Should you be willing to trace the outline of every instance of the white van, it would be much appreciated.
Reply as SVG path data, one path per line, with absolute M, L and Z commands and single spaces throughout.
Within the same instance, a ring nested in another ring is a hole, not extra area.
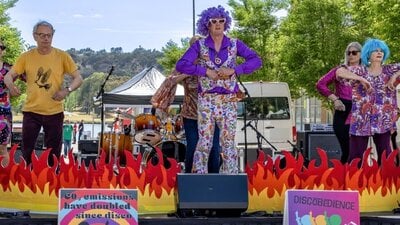
M 246 144 L 244 127 L 246 129 L 247 143 L 247 162 L 252 164 L 257 158 L 257 150 L 260 144 L 264 152 L 274 157 L 283 150 L 291 151 L 293 147 L 289 142 L 295 144 L 296 138 L 296 131 L 294 119 L 294 112 L 292 108 L 292 104 L 290 92 L 288 84 L 284 82 L 242 82 L 251 97 L 243 100 L 238 103 L 238 119 L 236 131 L 235 144 L 239 150 L 245 150 Z M 252 128 L 255 128 L 261 136 L 258 141 L 257 132 Z M 249 126 L 245 126 L 244 120 L 244 116 L 246 116 L 246 123 Z M 246 108 L 246 115 L 243 113 Z

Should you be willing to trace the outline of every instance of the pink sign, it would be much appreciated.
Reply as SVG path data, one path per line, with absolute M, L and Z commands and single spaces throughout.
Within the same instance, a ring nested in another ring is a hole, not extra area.
M 310 190 L 289 190 L 286 192 L 285 205 L 284 220 L 283 224 L 292 225 L 360 225 L 359 201 L 358 198 L 359 196 L 357 191 L 342 191 Z
M 138 225 L 137 194 L 137 190 L 133 190 L 125 189 L 121 190 L 109 189 L 60 189 L 59 196 L 59 203 L 58 224 L 63 225 L 71 224 L 98 225 L 102 224 L 115 225 L 127 224 L 128 225 Z

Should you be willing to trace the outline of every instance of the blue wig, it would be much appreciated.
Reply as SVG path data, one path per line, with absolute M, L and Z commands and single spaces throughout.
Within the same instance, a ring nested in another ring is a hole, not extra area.
M 218 5 L 218 7 L 211 7 L 201 12 L 202 13 L 198 16 L 200 17 L 197 22 L 197 33 L 203 36 L 208 36 L 209 32 L 209 20 L 215 18 L 225 18 L 226 21 L 224 27 L 224 31 L 227 31 L 230 27 L 232 19 L 229 15 L 229 12 L 225 10 L 222 6 Z
M 384 55 L 382 62 L 382 63 L 387 59 L 389 58 L 390 52 L 389 48 L 388 47 L 384 41 L 377 39 L 367 39 L 361 51 L 361 58 L 362 64 L 366 65 L 367 67 L 369 64 L 369 60 L 372 53 L 374 51 L 378 49 L 380 49 L 383 51 Z

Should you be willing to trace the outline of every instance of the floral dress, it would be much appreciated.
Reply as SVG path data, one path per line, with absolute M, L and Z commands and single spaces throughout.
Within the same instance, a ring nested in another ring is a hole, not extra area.
M 396 128 L 397 105 L 396 92 L 389 89 L 385 86 L 396 71 L 400 70 L 400 64 L 391 64 L 389 65 L 383 65 L 382 72 L 381 74 L 377 75 L 370 74 L 365 66 L 349 67 L 350 71 L 364 78 L 369 81 L 372 87 L 372 91 L 368 92 L 365 90 L 360 82 L 354 82 L 353 87 L 352 108 L 350 126 L 350 134 L 357 136 L 371 136 L 375 134 L 382 134 Z
M 6 63 L 2 63 L 4 64 L 0 70 L 0 144 L 3 145 L 7 145 L 10 141 L 11 134 L 12 128 L 12 116 L 10 100 L 9 92 L 4 82 L 4 77 L 10 69 L 11 65 Z

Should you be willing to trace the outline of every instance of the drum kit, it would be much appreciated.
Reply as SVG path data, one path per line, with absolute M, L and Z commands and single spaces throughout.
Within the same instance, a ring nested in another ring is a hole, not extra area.
M 114 153 L 114 167 L 116 167 L 119 158 L 120 165 L 125 165 L 126 163 L 125 150 L 131 151 L 135 155 L 142 154 L 141 167 L 145 167 L 149 161 L 156 163 L 158 157 L 155 150 L 155 147 L 161 148 L 164 160 L 164 165 L 167 169 L 170 165 L 167 158 L 174 158 L 180 165 L 183 169 L 186 147 L 185 142 L 186 140 L 183 127 L 183 119 L 179 114 L 174 116 L 170 115 L 162 115 L 153 113 L 145 113 L 134 116 L 119 110 L 117 110 L 115 116 L 116 117 L 114 122 L 108 125 L 112 132 L 105 132 L 102 136 L 102 149 L 106 152 L 107 160 L 108 161 Z M 122 121 L 130 120 L 130 126 L 125 126 L 122 130 Z

